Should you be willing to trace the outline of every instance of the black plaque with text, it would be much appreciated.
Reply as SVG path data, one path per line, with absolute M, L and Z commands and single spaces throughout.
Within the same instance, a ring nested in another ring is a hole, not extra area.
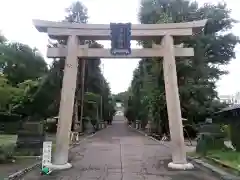
M 131 54 L 131 23 L 112 23 L 110 24 L 111 34 L 111 54 L 116 55 L 127 55 Z

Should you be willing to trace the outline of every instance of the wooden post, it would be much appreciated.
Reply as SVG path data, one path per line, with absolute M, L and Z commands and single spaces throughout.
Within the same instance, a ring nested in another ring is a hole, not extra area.
M 187 163 L 186 156 L 184 140 L 183 131 L 182 119 L 181 112 L 178 87 L 177 80 L 176 64 L 175 60 L 174 45 L 174 41 L 172 36 L 170 35 L 165 35 L 163 38 L 162 42 L 164 50 L 164 55 L 163 64 L 164 74 L 165 90 L 167 103 L 167 107 L 169 124 L 170 133 L 171 137 L 172 157 L 172 162 L 167 165 L 171 168 L 178 169 L 189 169 L 193 168 L 193 164 Z
M 78 37 L 74 35 L 68 37 L 67 48 L 67 55 L 65 63 L 64 73 L 61 94 L 60 110 L 59 115 L 59 119 L 56 140 L 56 150 L 54 158 L 54 163 L 57 167 L 62 166 L 62 169 L 69 168 L 72 166 L 68 163 L 68 158 L 69 144 L 70 136 L 72 121 L 73 110 L 75 94 L 78 67 L 77 56 L 78 41 Z

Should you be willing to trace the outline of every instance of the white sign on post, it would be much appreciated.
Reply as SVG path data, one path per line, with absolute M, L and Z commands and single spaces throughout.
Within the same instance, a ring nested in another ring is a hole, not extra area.
M 44 142 L 43 143 L 43 148 L 42 163 L 42 168 L 44 168 L 46 164 L 50 164 L 51 162 L 51 158 L 52 154 L 51 156 L 52 148 L 52 142 L 50 141 L 46 141 Z

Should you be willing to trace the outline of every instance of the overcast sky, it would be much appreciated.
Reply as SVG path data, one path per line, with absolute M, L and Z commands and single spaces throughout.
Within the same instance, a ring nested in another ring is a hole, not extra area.
M 55 21 L 64 19 L 64 9 L 70 5 L 73 1 L 71 0 L 0 0 L 0 29 L 5 36 L 10 40 L 28 44 L 32 47 L 37 47 L 45 57 L 46 51 L 46 47 L 48 43 L 48 39 L 47 35 L 38 32 L 34 27 L 32 23 L 32 19 L 37 19 Z M 87 6 L 90 19 L 89 18 L 89 23 L 98 23 L 96 24 L 115 22 L 125 22 L 138 23 L 137 15 L 139 4 L 139 0 L 81 0 Z M 139 59 L 104 59 L 102 67 L 104 67 L 104 75 L 110 84 L 112 92 L 115 93 L 125 91 L 128 87 L 132 78 L 132 74 L 138 63 Z M 236 48 L 237 58 L 231 62 L 231 64 L 226 67 L 230 73 L 222 78 L 218 83 L 218 90 L 219 94 L 234 94 L 238 91 L 240 91 L 240 85 L 239 81 L 240 73 L 239 69 L 240 65 L 239 61 L 240 57 L 239 47 Z M 232 16 L 236 19 L 240 20 L 240 13 L 238 9 L 238 4 L 237 0 L 227 0 L 228 5 L 232 10 Z M 240 37 L 240 25 L 238 24 L 233 28 L 233 32 Z M 219 0 L 199 0 L 201 3 L 206 2 L 216 2 Z M 104 42 L 105 47 L 109 47 L 109 43 Z M 50 64 L 50 58 L 45 60 Z

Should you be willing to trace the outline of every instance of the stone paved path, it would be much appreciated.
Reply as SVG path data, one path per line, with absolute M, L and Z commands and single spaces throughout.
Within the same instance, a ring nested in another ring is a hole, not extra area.
M 71 153 L 71 163 L 73 164 L 73 168 L 65 171 L 54 172 L 48 176 L 39 176 L 39 170 L 33 171 L 27 174 L 22 180 L 100 180 L 215 180 L 220 179 L 199 169 L 195 169 L 190 171 L 175 171 L 167 169 L 167 165 L 171 160 L 170 150 L 169 148 L 154 141 L 128 128 L 126 124 L 124 124 L 124 117 L 115 117 L 115 119 L 112 126 L 97 133 L 97 135 L 89 139 L 73 149 Z

